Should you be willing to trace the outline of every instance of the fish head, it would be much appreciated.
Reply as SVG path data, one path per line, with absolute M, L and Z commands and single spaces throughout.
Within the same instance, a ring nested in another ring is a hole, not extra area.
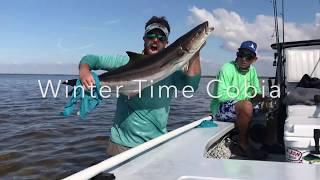
M 182 49 L 188 53 L 194 53 L 201 49 L 204 46 L 207 39 L 214 28 L 213 27 L 209 27 L 209 25 L 208 21 L 205 22 L 197 26 L 191 30 L 183 36 L 181 38 L 180 44 Z

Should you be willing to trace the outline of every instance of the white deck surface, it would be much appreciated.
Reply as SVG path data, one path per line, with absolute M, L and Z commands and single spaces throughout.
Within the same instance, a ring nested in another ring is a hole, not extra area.
M 274 162 L 256 161 L 234 160 L 226 160 L 208 159 L 203 156 L 207 148 L 214 142 L 235 127 L 230 123 L 224 123 L 218 122 L 218 127 L 214 128 L 196 128 L 191 130 L 137 157 L 132 159 L 128 162 L 111 171 L 109 171 L 115 175 L 117 180 L 174 180 L 178 179 L 189 180 L 238 179 L 259 179 L 274 180 L 278 179 L 299 180 L 320 180 L 320 166 L 302 164 L 298 164 Z

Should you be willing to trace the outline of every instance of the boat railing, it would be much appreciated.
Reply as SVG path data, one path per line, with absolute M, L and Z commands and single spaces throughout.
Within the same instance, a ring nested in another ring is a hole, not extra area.
M 196 127 L 201 124 L 202 121 L 207 120 L 212 120 L 212 116 L 208 116 L 191 123 L 170 132 L 140 145 L 134 148 L 132 148 L 118 155 L 112 157 L 97 164 L 87 168 L 79 172 L 65 178 L 63 179 L 66 180 L 84 180 L 89 179 L 101 173 L 109 170 L 134 157 L 139 155 L 148 150 L 159 145 L 184 133 Z

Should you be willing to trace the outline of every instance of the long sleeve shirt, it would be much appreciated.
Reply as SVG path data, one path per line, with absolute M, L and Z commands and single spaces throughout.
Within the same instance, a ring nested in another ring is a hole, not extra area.
M 213 95 L 216 97 L 212 99 L 211 106 L 211 110 L 212 114 L 216 114 L 220 104 L 229 100 L 238 100 L 236 101 L 245 100 L 249 100 L 252 95 L 256 94 L 261 94 L 261 89 L 258 77 L 256 70 L 253 66 L 250 66 L 249 71 L 244 73 L 239 71 L 236 66 L 235 61 L 233 61 L 223 65 L 219 71 L 217 77 L 216 82 L 213 89 Z
M 176 72 L 157 83 L 142 90 L 140 99 L 138 95 L 129 98 L 121 94 L 117 100 L 117 106 L 113 126 L 111 129 L 111 141 L 118 144 L 128 147 L 134 147 L 159 136 L 167 132 L 167 123 L 170 107 L 171 100 L 174 95 L 174 91 L 169 89 L 169 96 L 167 96 L 167 91 L 164 87 L 161 91 L 159 86 L 165 86 L 170 87 L 171 85 L 175 86 L 178 90 L 182 90 L 185 86 L 190 85 L 195 91 L 198 87 L 200 79 L 200 75 L 190 76 L 186 75 L 183 71 L 176 71 Z M 80 60 L 80 64 L 88 64 L 91 70 L 106 70 L 108 71 L 117 68 L 126 64 L 130 61 L 128 56 L 105 56 L 87 55 Z

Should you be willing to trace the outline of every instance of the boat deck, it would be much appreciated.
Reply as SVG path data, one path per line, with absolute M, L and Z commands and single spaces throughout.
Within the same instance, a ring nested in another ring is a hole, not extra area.
M 118 180 L 142 180 L 146 179 L 155 180 L 173 180 L 177 179 L 182 180 L 198 180 L 229 179 L 282 179 L 299 180 L 303 179 L 314 180 L 319 179 L 320 171 L 320 166 L 304 164 L 297 164 L 281 162 L 275 162 L 243 160 L 233 160 L 229 159 L 223 160 L 205 158 L 204 155 L 209 147 L 211 145 L 235 127 L 232 123 L 217 122 L 218 127 L 212 128 L 197 128 L 193 129 L 138 156 L 109 171 L 115 175 Z

